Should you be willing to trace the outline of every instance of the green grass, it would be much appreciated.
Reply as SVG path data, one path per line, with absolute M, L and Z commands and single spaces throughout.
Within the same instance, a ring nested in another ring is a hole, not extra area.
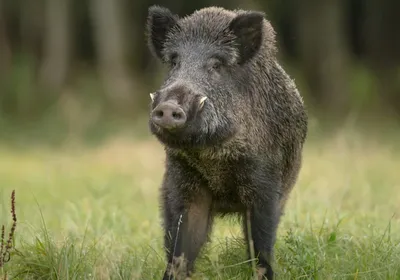
M 0 274 L 7 271 L 10 279 L 160 279 L 165 266 L 158 203 L 158 187 L 162 178 L 164 157 L 162 147 L 154 140 L 133 140 L 125 138 L 115 138 L 95 148 L 71 147 L 56 150 L 44 147 L 20 149 L 0 146 L 0 224 L 10 225 L 9 198 L 12 190 L 16 189 L 16 207 L 18 222 L 16 233 L 16 249 Z M 279 279 L 400 279 L 400 153 L 397 141 L 380 142 L 352 133 L 340 133 L 327 140 L 309 140 L 305 148 L 303 166 L 298 183 L 292 194 L 279 229 L 275 255 L 275 268 Z M 211 242 L 203 250 L 196 264 L 197 274 L 193 279 L 251 279 L 251 267 L 246 261 L 240 226 L 233 220 L 218 219 L 214 228 Z

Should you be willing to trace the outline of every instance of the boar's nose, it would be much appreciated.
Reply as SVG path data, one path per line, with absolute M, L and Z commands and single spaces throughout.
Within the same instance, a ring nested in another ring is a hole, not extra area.
M 163 102 L 156 107 L 153 111 L 151 117 L 152 121 L 157 125 L 161 127 L 166 129 L 179 128 L 183 126 L 186 122 L 187 118 L 185 113 L 182 108 L 178 105 L 171 102 Z

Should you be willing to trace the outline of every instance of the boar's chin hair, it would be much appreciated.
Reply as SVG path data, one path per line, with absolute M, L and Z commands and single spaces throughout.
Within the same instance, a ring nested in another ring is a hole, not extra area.
M 152 124 L 150 124 L 151 131 L 164 146 L 177 149 L 198 148 L 205 148 L 220 145 L 230 140 L 237 132 L 231 120 L 221 117 L 223 118 L 213 118 L 209 120 L 203 119 L 203 121 L 190 124 L 185 128 L 180 131 L 177 131 L 172 133 L 158 128 Z

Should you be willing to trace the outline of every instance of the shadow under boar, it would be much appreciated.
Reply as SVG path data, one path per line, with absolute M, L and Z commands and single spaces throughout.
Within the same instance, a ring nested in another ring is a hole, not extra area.
M 228 10 L 217 7 L 204 8 L 184 17 L 180 17 L 164 7 L 150 6 L 148 12 L 146 36 L 151 53 L 168 67 L 168 73 L 160 89 L 150 95 L 152 100 L 149 126 L 152 133 L 163 144 L 166 154 L 166 167 L 161 188 L 165 248 L 168 262 L 163 279 L 179 279 L 189 277 L 194 271 L 194 263 L 211 230 L 214 217 L 218 215 L 235 214 L 242 218 L 245 239 L 253 241 L 255 255 L 258 259 L 258 273 L 260 278 L 273 279 L 274 273 L 272 265 L 277 228 L 289 194 L 295 184 L 301 166 L 303 145 L 306 137 L 308 121 L 303 102 L 294 82 L 279 65 L 276 57 L 275 32 L 263 13 L 258 11 Z M 251 239 L 248 235 L 248 223 L 251 229 Z

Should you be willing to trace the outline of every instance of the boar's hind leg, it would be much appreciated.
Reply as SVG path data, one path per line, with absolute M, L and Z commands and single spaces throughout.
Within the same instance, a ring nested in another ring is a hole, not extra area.
M 166 227 L 166 245 L 168 260 L 168 267 L 164 274 L 164 280 L 169 279 L 185 279 L 186 276 L 190 276 L 194 269 L 194 263 L 203 245 L 206 241 L 210 230 L 212 221 L 211 211 L 211 196 L 205 192 L 201 192 L 196 194 L 191 202 L 184 206 L 184 209 L 180 212 L 176 212 L 170 216 L 170 221 L 169 226 Z
M 276 237 L 276 233 L 280 217 L 279 212 L 279 203 L 278 198 L 270 198 L 261 205 L 256 205 L 252 207 L 244 214 L 243 225 L 245 237 L 248 245 L 248 252 L 250 255 L 250 248 L 248 232 L 248 223 L 250 222 L 251 234 L 252 241 L 253 241 L 255 257 L 258 258 L 259 274 L 259 279 L 265 279 L 272 280 L 274 276 L 274 273 L 271 265 L 273 257 L 273 249 Z M 248 214 L 250 214 L 250 221 L 248 218 Z

